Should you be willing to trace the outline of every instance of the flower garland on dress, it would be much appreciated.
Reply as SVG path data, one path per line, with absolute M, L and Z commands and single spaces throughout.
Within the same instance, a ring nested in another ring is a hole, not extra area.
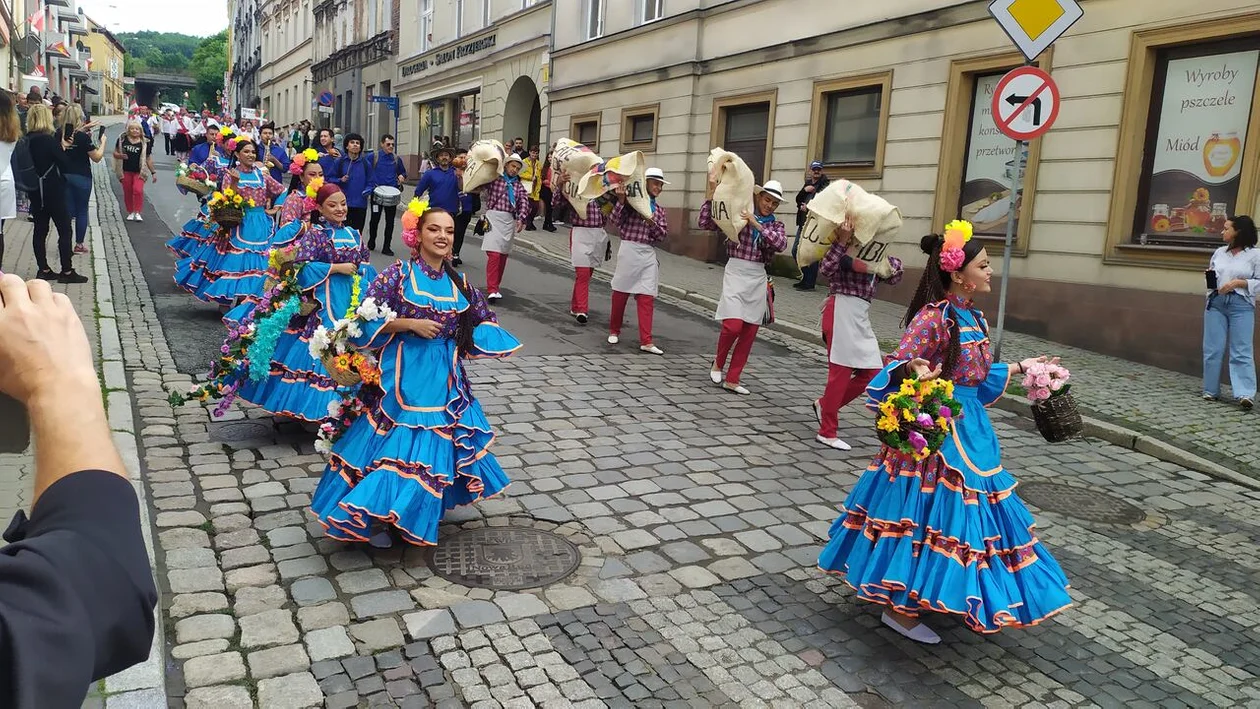
M 321 325 L 312 334 L 309 345 L 311 357 L 322 361 L 332 377 L 339 382 L 354 379 L 365 384 L 379 385 L 381 378 L 380 362 L 371 352 L 354 346 L 350 339 L 363 335 L 362 325 L 370 322 L 383 321 L 382 326 L 395 319 L 398 315 L 388 306 L 368 297 L 329 329 Z M 348 383 L 342 390 L 342 401 L 330 405 L 330 419 L 322 423 L 317 436 L 316 449 L 326 455 L 336 441 L 362 412 L 364 407 Z
M 877 423 L 877 436 L 886 446 L 910 457 L 916 462 L 921 461 L 938 451 L 953 427 L 955 419 L 962 411 L 961 405 L 953 399 L 954 383 L 948 380 L 940 379 L 921 381 L 915 376 L 903 381 L 898 392 L 889 396 L 878 406 L 880 414 Z

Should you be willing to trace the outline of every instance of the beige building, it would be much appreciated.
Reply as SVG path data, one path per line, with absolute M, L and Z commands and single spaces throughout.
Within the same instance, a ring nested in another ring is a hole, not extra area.
M 314 116 L 316 125 L 364 135 L 371 146 L 384 131 L 392 132 L 392 120 L 371 100 L 374 95 L 391 95 L 396 71 L 396 58 L 399 41 L 399 24 L 400 0 L 319 0 L 314 3 L 314 34 L 312 54 L 312 93 L 316 96 L 327 93 L 334 98 L 331 106 L 320 106 Z
M 104 26 L 85 16 L 85 20 L 90 33 L 83 40 L 87 56 L 85 63 L 92 78 L 89 83 L 85 103 L 93 115 L 112 115 L 124 113 L 127 109 L 123 81 L 125 49 L 113 34 Z
M 665 197 L 674 229 L 670 249 L 702 258 L 720 257 L 719 240 L 694 228 L 705 185 L 705 155 L 719 144 L 742 155 L 762 179 L 775 178 L 795 191 L 810 160 L 822 160 L 831 178 L 850 178 L 899 206 L 906 221 L 893 253 L 919 265 L 918 238 L 959 216 L 973 220 L 999 266 L 1016 145 L 995 130 L 988 108 L 998 77 L 1024 61 L 987 11 L 988 0 L 909 0 L 850 4 L 836 13 L 834 0 L 555 0 L 557 16 L 581 19 L 557 24 L 553 60 L 551 136 L 584 140 L 606 157 L 638 148 L 672 177 Z M 1030 145 L 1013 252 L 1009 323 L 1014 329 L 1185 371 L 1198 371 L 1205 265 L 1219 242 L 1222 216 L 1260 211 L 1260 94 L 1257 90 L 1260 14 L 1254 3 L 1208 0 L 1191 5 L 1170 0 L 1081 0 L 1085 14 L 1039 61 L 1061 88 L 1062 102 L 1053 131 Z M 915 278 L 910 277 L 893 296 L 907 299 Z M 785 204 L 781 216 L 792 226 L 795 209 Z M 984 304 L 995 313 L 996 296 Z
M 507 141 L 520 136 L 528 144 L 537 144 L 547 137 L 543 125 L 547 108 L 548 50 L 552 23 L 551 0 L 418 0 L 404 4 L 401 20 L 403 27 L 420 27 L 418 32 L 403 33 L 399 49 L 399 76 L 395 89 L 401 100 L 400 152 L 408 157 L 412 167 L 437 137 L 448 136 L 455 145 L 465 147 L 483 137 Z
M 260 7 L 261 62 L 259 85 L 263 109 L 268 120 L 282 127 L 312 117 L 311 88 L 312 36 L 314 20 L 309 0 L 265 0 Z

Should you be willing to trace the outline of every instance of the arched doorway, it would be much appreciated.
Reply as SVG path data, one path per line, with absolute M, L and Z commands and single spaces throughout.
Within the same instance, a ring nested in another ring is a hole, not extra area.
M 539 143 L 541 123 L 541 106 L 537 88 L 529 77 L 521 76 L 514 82 L 508 94 L 503 121 L 503 135 L 500 139 L 506 144 L 517 136 L 523 137 L 527 147 Z

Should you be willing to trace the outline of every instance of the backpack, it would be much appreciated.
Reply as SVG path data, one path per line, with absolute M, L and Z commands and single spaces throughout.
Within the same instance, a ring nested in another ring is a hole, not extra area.
M 11 169 L 16 189 L 27 194 L 38 192 L 42 195 L 42 183 L 56 167 L 55 162 L 42 174 L 38 173 L 29 148 L 29 140 L 28 136 L 21 136 L 16 144 L 11 160 Z

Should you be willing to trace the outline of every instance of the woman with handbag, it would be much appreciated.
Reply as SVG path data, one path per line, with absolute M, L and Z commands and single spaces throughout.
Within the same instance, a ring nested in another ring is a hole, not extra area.
M 142 124 L 137 120 L 133 119 L 127 123 L 125 133 L 118 138 L 114 149 L 115 171 L 123 186 L 124 200 L 128 221 L 143 221 L 144 187 L 147 180 L 152 179 L 156 184 L 157 176 L 149 149 L 150 143 L 145 137 Z
M 69 166 L 69 159 L 65 152 L 65 143 L 60 136 L 54 134 L 54 122 L 51 108 L 38 103 L 30 108 L 27 118 L 27 140 L 38 188 L 29 194 L 31 201 L 31 214 L 34 220 L 33 249 L 38 268 L 37 278 L 68 284 L 86 283 L 88 279 L 75 271 L 72 262 L 72 249 L 73 233 L 65 198 L 66 186 L 64 171 Z M 52 271 L 47 260 L 47 241 L 50 221 L 56 226 L 61 270 L 59 274 Z
M 757 333 L 769 309 L 769 284 L 766 268 L 775 255 L 787 247 L 785 224 L 775 218 L 774 213 L 783 200 L 782 185 L 774 179 L 754 189 L 754 213 L 744 212 L 741 216 L 748 224 L 740 231 L 738 242 L 726 241 L 728 261 L 724 269 L 723 285 L 715 317 L 722 325 L 710 374 L 711 381 L 734 393 L 747 395 L 751 392 L 740 384 L 740 377 L 749 357 Z M 712 198 L 717 185 L 716 179 L 711 175 L 708 181 L 706 199 L 699 215 L 699 227 L 719 233 L 720 227 L 712 214 Z M 730 354 L 730 365 L 723 382 L 723 370 Z
M 1260 249 L 1257 245 L 1257 226 L 1250 216 L 1236 215 L 1226 221 L 1222 236 L 1225 243 L 1212 254 L 1207 272 L 1209 289 L 1205 312 L 1203 342 L 1203 399 L 1213 401 L 1219 397 L 1221 375 L 1228 341 L 1230 384 L 1234 399 L 1243 410 L 1253 409 L 1256 390 L 1256 380 L 1253 346 L 1253 334 L 1255 326 L 1255 298 L 1260 289 Z

